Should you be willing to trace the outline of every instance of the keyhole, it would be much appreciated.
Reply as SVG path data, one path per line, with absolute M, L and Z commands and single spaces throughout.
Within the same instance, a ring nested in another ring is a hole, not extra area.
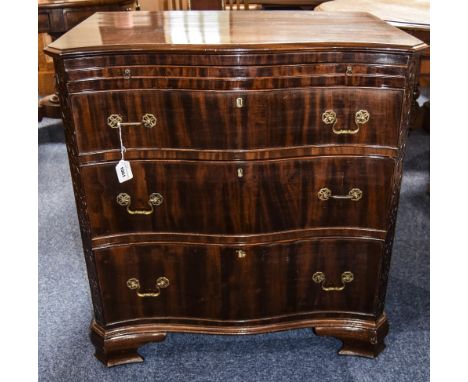
M 244 177 L 243 176 L 243 170 L 242 168 L 238 168 L 237 171 L 237 176 L 240 178 Z
M 236 250 L 236 255 L 237 253 L 238 258 L 245 258 L 246 256 L 246 252 L 243 250 Z

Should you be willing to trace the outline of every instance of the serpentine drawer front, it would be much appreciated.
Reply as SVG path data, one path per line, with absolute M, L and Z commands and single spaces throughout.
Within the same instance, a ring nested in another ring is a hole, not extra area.
M 252 234 L 325 227 L 358 227 L 385 231 L 386 217 L 389 211 L 390 184 L 394 163 L 393 159 L 352 157 L 340 156 L 268 161 L 229 162 L 181 161 L 132 161 L 133 177 L 141 181 L 119 183 L 115 173 L 115 163 L 87 166 L 82 169 L 92 232 L 97 236 L 141 232 L 177 232 L 211 234 Z M 160 195 L 154 204 L 150 199 L 152 194 Z
M 255 334 L 287 329 L 312 328 L 316 334 L 335 336 L 344 342 L 339 354 L 375 357 L 384 349 L 388 325 L 384 304 L 395 228 L 403 158 L 419 52 L 426 47 L 419 40 L 364 13 L 250 12 L 138 12 L 95 14 L 45 49 L 54 59 L 75 196 L 94 311 L 90 334 L 98 359 L 108 366 L 143 361 L 136 349 L 147 342 L 163 340 L 167 333 Z
M 220 320 L 224 320 L 233 326 L 245 325 L 245 320 L 260 320 L 283 321 L 289 316 L 332 311 L 351 312 L 372 315 L 375 309 L 375 295 L 383 246 L 381 241 L 351 240 L 326 240 L 322 239 L 285 244 L 233 247 L 162 244 L 127 246 L 96 250 L 98 277 L 105 308 L 104 315 L 110 324 L 132 319 L 166 322 L 170 316 L 180 323 L 193 323 L 200 319 L 209 320 L 215 325 L 220 325 Z
M 79 86 L 74 82 L 85 83 L 88 88 L 98 81 L 105 83 L 116 81 L 127 80 L 127 87 L 136 86 L 135 81 L 166 78 L 176 79 L 211 78 L 218 78 L 232 81 L 233 78 L 257 78 L 257 79 L 307 76 L 320 78 L 329 77 L 349 79 L 359 77 L 368 78 L 381 77 L 405 79 L 405 65 L 397 65 L 402 56 L 395 56 L 394 66 L 376 63 L 366 64 L 350 62 L 349 64 L 337 63 L 308 63 L 292 65 L 267 64 L 260 66 L 239 66 L 243 64 L 232 66 L 184 66 L 180 65 L 171 66 L 161 61 L 159 65 L 150 65 L 146 56 L 137 63 L 134 56 L 122 56 L 118 58 L 112 57 L 98 57 L 88 58 L 89 63 L 80 68 L 73 67 L 83 62 L 70 62 L 68 66 L 70 67 L 69 74 L 70 86 L 75 86 L 75 91 Z M 122 86 L 115 83 L 116 88 Z M 375 57 L 369 57 L 371 62 Z
M 401 113 L 403 90 L 357 88 L 305 88 L 262 91 L 227 91 L 145 90 L 100 92 L 78 94 L 70 97 L 76 125 L 82 126 L 77 135 L 79 151 L 86 152 L 118 149 L 120 145 L 117 124 L 122 123 L 122 138 L 127 149 L 153 148 L 222 149 L 259 149 L 290 146 L 353 144 L 398 147 L 398 126 Z M 131 122 L 131 126 L 124 125 Z

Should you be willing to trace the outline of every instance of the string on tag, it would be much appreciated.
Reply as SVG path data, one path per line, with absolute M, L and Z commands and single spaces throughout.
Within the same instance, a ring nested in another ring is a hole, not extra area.
M 126 151 L 126 149 L 124 145 L 123 146 L 122 133 L 121 124 L 119 121 L 118 123 L 119 137 L 120 141 L 121 159 L 123 162 L 124 158 L 124 154 Z
M 116 125 L 118 126 L 120 143 L 121 159 L 118 163 L 115 168 L 119 182 L 122 183 L 129 180 L 133 178 L 133 174 L 131 168 L 130 163 L 124 159 L 124 153 L 126 152 L 126 148 L 123 144 L 122 135 L 122 131 L 120 122 Z

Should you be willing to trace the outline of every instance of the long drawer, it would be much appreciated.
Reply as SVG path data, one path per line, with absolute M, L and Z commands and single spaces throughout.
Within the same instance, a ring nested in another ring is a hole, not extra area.
M 131 161 L 134 179 L 120 184 L 115 173 L 115 162 L 83 167 L 81 171 L 93 237 L 138 232 L 168 232 L 214 234 L 251 234 L 324 227 L 359 227 L 381 230 L 385 228 L 394 162 L 391 158 L 345 157 L 321 157 L 286 160 L 234 162 L 172 161 Z
M 338 87 L 334 88 L 310 88 L 263 91 L 220 91 L 154 90 L 113 91 L 74 94 L 70 97 L 79 151 L 83 153 L 108 150 L 119 150 L 120 144 L 117 123 L 132 123 L 132 126 L 122 125 L 122 139 L 127 149 L 152 148 L 229 150 L 244 149 L 258 149 L 315 145 L 365 145 L 397 147 L 403 90 Z
M 349 78 L 362 77 L 390 77 L 405 78 L 406 66 L 402 65 L 368 64 L 344 63 L 316 63 L 312 64 L 244 66 L 223 66 L 143 65 L 122 65 L 98 67 L 94 65 L 84 69 L 72 69 L 67 71 L 68 81 L 72 83 L 76 81 L 81 82 L 99 80 L 127 80 L 129 87 L 132 80 L 151 78 L 203 78 L 208 80 L 213 79 L 228 79 L 243 78 L 248 79 L 265 78 L 269 79 L 273 78 L 300 77 L 334 77 L 345 76 Z
M 308 312 L 333 311 L 373 313 L 381 261 L 382 245 L 380 241 L 340 239 L 322 239 L 283 244 L 274 244 L 241 248 L 192 245 L 150 244 L 118 247 L 96 250 L 95 254 L 100 288 L 104 305 L 104 315 L 107 323 L 143 318 L 176 319 L 249 320 Z

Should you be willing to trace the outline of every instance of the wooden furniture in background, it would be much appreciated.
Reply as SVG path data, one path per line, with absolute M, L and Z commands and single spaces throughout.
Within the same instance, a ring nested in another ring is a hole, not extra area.
M 263 9 L 268 10 L 272 10 L 279 9 L 284 10 L 289 9 L 308 10 L 312 10 L 318 5 L 325 0 L 257 0 L 257 1 L 253 0 L 250 2 L 259 4 Z
M 415 90 L 415 99 L 417 99 L 420 93 L 427 98 L 429 98 L 430 88 L 430 53 L 429 49 L 430 39 L 430 0 L 336 0 L 323 3 L 315 8 L 315 11 L 338 12 L 346 12 L 359 11 L 371 13 L 376 16 L 394 26 L 418 38 L 427 44 L 428 48 L 421 54 L 421 62 L 419 67 L 418 82 L 419 86 Z M 415 101 L 412 117 L 413 118 L 412 127 L 429 129 L 429 102 L 421 108 Z
M 282 9 L 298 9 L 311 10 L 316 6 L 325 0 L 191 0 L 191 10 L 237 10 Z M 148 2 L 151 0 L 145 0 Z
M 39 94 L 42 95 L 50 94 L 55 92 L 55 84 L 54 77 L 53 60 L 48 56 L 44 55 L 43 49 L 52 42 L 51 38 L 48 34 L 44 33 L 38 33 L 38 86 Z
M 48 47 L 46 52 L 54 57 L 73 183 L 94 309 L 91 336 L 98 359 L 108 366 L 143 361 L 136 349 L 146 342 L 164 340 L 168 331 L 220 334 L 249 334 L 299 328 L 313 328 L 317 335 L 335 336 L 344 342 L 339 354 L 375 357 L 383 350 L 388 327 L 384 306 L 402 173 L 402 162 L 419 51 L 426 47 L 421 41 L 368 14 L 305 12 L 132 12 L 117 14 L 97 13 Z M 121 159 L 120 133 L 134 178 L 119 184 L 115 167 Z
M 38 30 L 39 34 L 48 34 L 54 40 L 73 27 L 97 11 L 112 11 L 129 10 L 133 7 L 134 0 L 38 0 Z M 39 121 L 42 117 L 57 118 L 61 118 L 61 113 L 57 95 L 43 92 L 46 89 L 54 88 L 56 84 L 49 81 L 55 77 L 48 69 L 47 61 L 42 59 L 43 55 L 39 51 L 39 95 L 44 97 L 40 99 L 38 113 Z M 39 39 L 39 50 L 44 46 Z
M 140 9 L 143 11 L 153 11 L 174 10 L 190 10 L 190 5 L 193 0 L 139 0 Z
M 223 0 L 191 0 L 190 2 L 191 6 L 191 10 L 222 10 L 223 8 Z

